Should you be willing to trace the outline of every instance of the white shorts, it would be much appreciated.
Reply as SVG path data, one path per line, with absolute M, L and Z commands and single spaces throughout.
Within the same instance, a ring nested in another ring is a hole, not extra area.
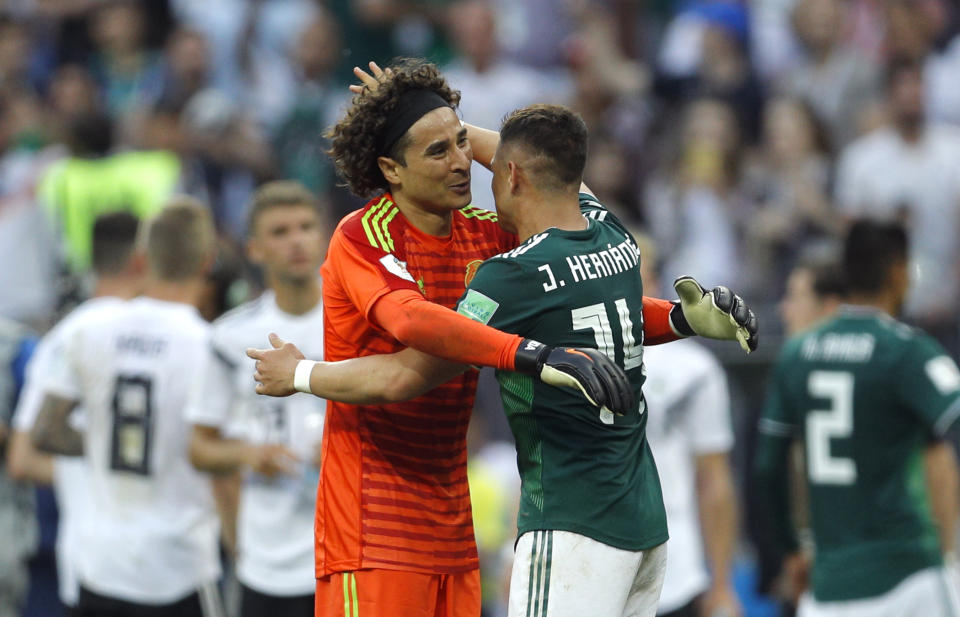
M 889 591 L 879 596 L 857 600 L 826 602 L 818 602 L 809 591 L 800 598 L 797 617 L 960 617 L 960 597 L 958 597 L 957 579 L 950 570 L 940 567 L 921 570 L 909 576 Z
M 526 532 L 517 542 L 511 578 L 508 617 L 655 617 L 666 565 L 666 543 L 645 551 L 628 551 L 616 548 L 575 533 L 557 530 Z

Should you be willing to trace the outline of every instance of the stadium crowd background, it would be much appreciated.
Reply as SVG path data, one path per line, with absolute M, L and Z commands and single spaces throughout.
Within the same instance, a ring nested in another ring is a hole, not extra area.
M 424 56 L 440 64 L 451 84 L 463 92 L 462 116 L 473 124 L 496 129 L 503 114 L 532 102 L 556 102 L 571 106 L 585 118 L 592 137 L 585 181 L 606 204 L 659 244 L 662 281 L 687 273 L 708 285 L 726 283 L 747 298 L 759 316 L 764 340 L 758 353 L 742 358 L 733 347 L 715 347 L 732 384 L 736 479 L 743 504 L 742 563 L 753 563 L 748 453 L 769 366 L 780 346 L 783 327 L 776 307 L 796 260 L 831 253 L 848 217 L 859 214 L 902 219 L 911 231 L 913 288 L 905 316 L 934 334 L 956 358 L 960 323 L 960 7 L 954 0 L 779 0 L 674 2 L 670 0 L 328 0 L 7 0 L 0 4 L 0 316 L 42 334 L 87 291 L 90 231 L 96 214 L 122 208 L 146 217 L 177 192 L 189 193 L 208 203 L 216 219 L 222 251 L 211 284 L 206 316 L 213 317 L 259 293 L 258 275 L 242 258 L 247 206 L 255 186 L 269 179 L 296 178 L 321 198 L 330 225 L 363 202 L 338 185 L 321 134 L 337 118 L 348 98 L 353 66 L 400 56 Z M 490 465 L 494 478 L 508 477 L 514 461 L 508 431 L 488 393 L 480 395 L 473 451 Z M 497 479 L 476 522 L 481 544 L 511 539 L 509 491 Z M 493 208 L 487 174 L 474 168 L 475 204 Z M 744 602 L 749 614 L 764 614 L 760 605 Z

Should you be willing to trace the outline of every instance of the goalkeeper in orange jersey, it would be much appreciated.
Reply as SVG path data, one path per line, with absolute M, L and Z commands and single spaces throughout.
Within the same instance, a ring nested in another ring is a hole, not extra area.
M 620 414 L 635 410 L 633 391 L 619 367 L 590 345 L 580 351 L 551 347 L 479 324 L 452 311 L 480 262 L 516 247 L 517 237 L 499 228 L 495 214 L 470 207 L 470 170 L 475 146 L 488 164 L 496 145 L 496 135 L 462 124 L 454 110 L 459 98 L 433 65 L 409 61 L 386 73 L 358 73 L 367 83 L 331 135 L 336 165 L 355 193 L 375 196 L 366 207 L 346 217 L 336 229 L 324 267 L 325 357 L 329 362 L 401 351 L 406 345 L 455 363 L 486 365 L 534 376 L 547 384 L 579 387 L 591 400 Z M 390 383 L 367 384 L 382 390 L 357 398 L 331 396 L 324 435 L 323 462 L 317 502 L 317 613 L 326 614 L 346 608 L 383 615 L 480 615 L 479 575 L 466 476 L 466 434 L 476 381 L 476 375 L 448 362 L 449 381 L 406 403 L 392 402 L 408 392 L 389 392 Z M 668 302 L 649 300 L 650 312 L 643 327 L 649 338 L 671 340 L 687 325 L 678 323 L 684 312 Z M 328 366 L 304 360 L 293 368 L 298 388 L 307 392 Z M 700 291 L 697 298 L 711 305 L 713 296 Z

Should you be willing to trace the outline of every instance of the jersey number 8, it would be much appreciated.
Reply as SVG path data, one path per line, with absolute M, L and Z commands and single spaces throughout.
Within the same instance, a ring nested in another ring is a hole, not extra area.
M 149 377 L 141 375 L 119 375 L 116 381 L 112 403 L 113 425 L 111 441 L 110 468 L 115 471 L 127 472 L 143 475 L 150 475 L 150 463 L 152 420 L 152 381 Z

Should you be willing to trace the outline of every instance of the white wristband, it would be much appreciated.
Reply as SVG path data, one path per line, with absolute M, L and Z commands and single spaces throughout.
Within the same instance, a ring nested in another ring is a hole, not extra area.
M 314 366 L 320 363 L 319 362 L 308 360 L 300 360 L 297 364 L 294 377 L 294 387 L 296 391 L 312 394 L 310 383 L 311 374 Z

